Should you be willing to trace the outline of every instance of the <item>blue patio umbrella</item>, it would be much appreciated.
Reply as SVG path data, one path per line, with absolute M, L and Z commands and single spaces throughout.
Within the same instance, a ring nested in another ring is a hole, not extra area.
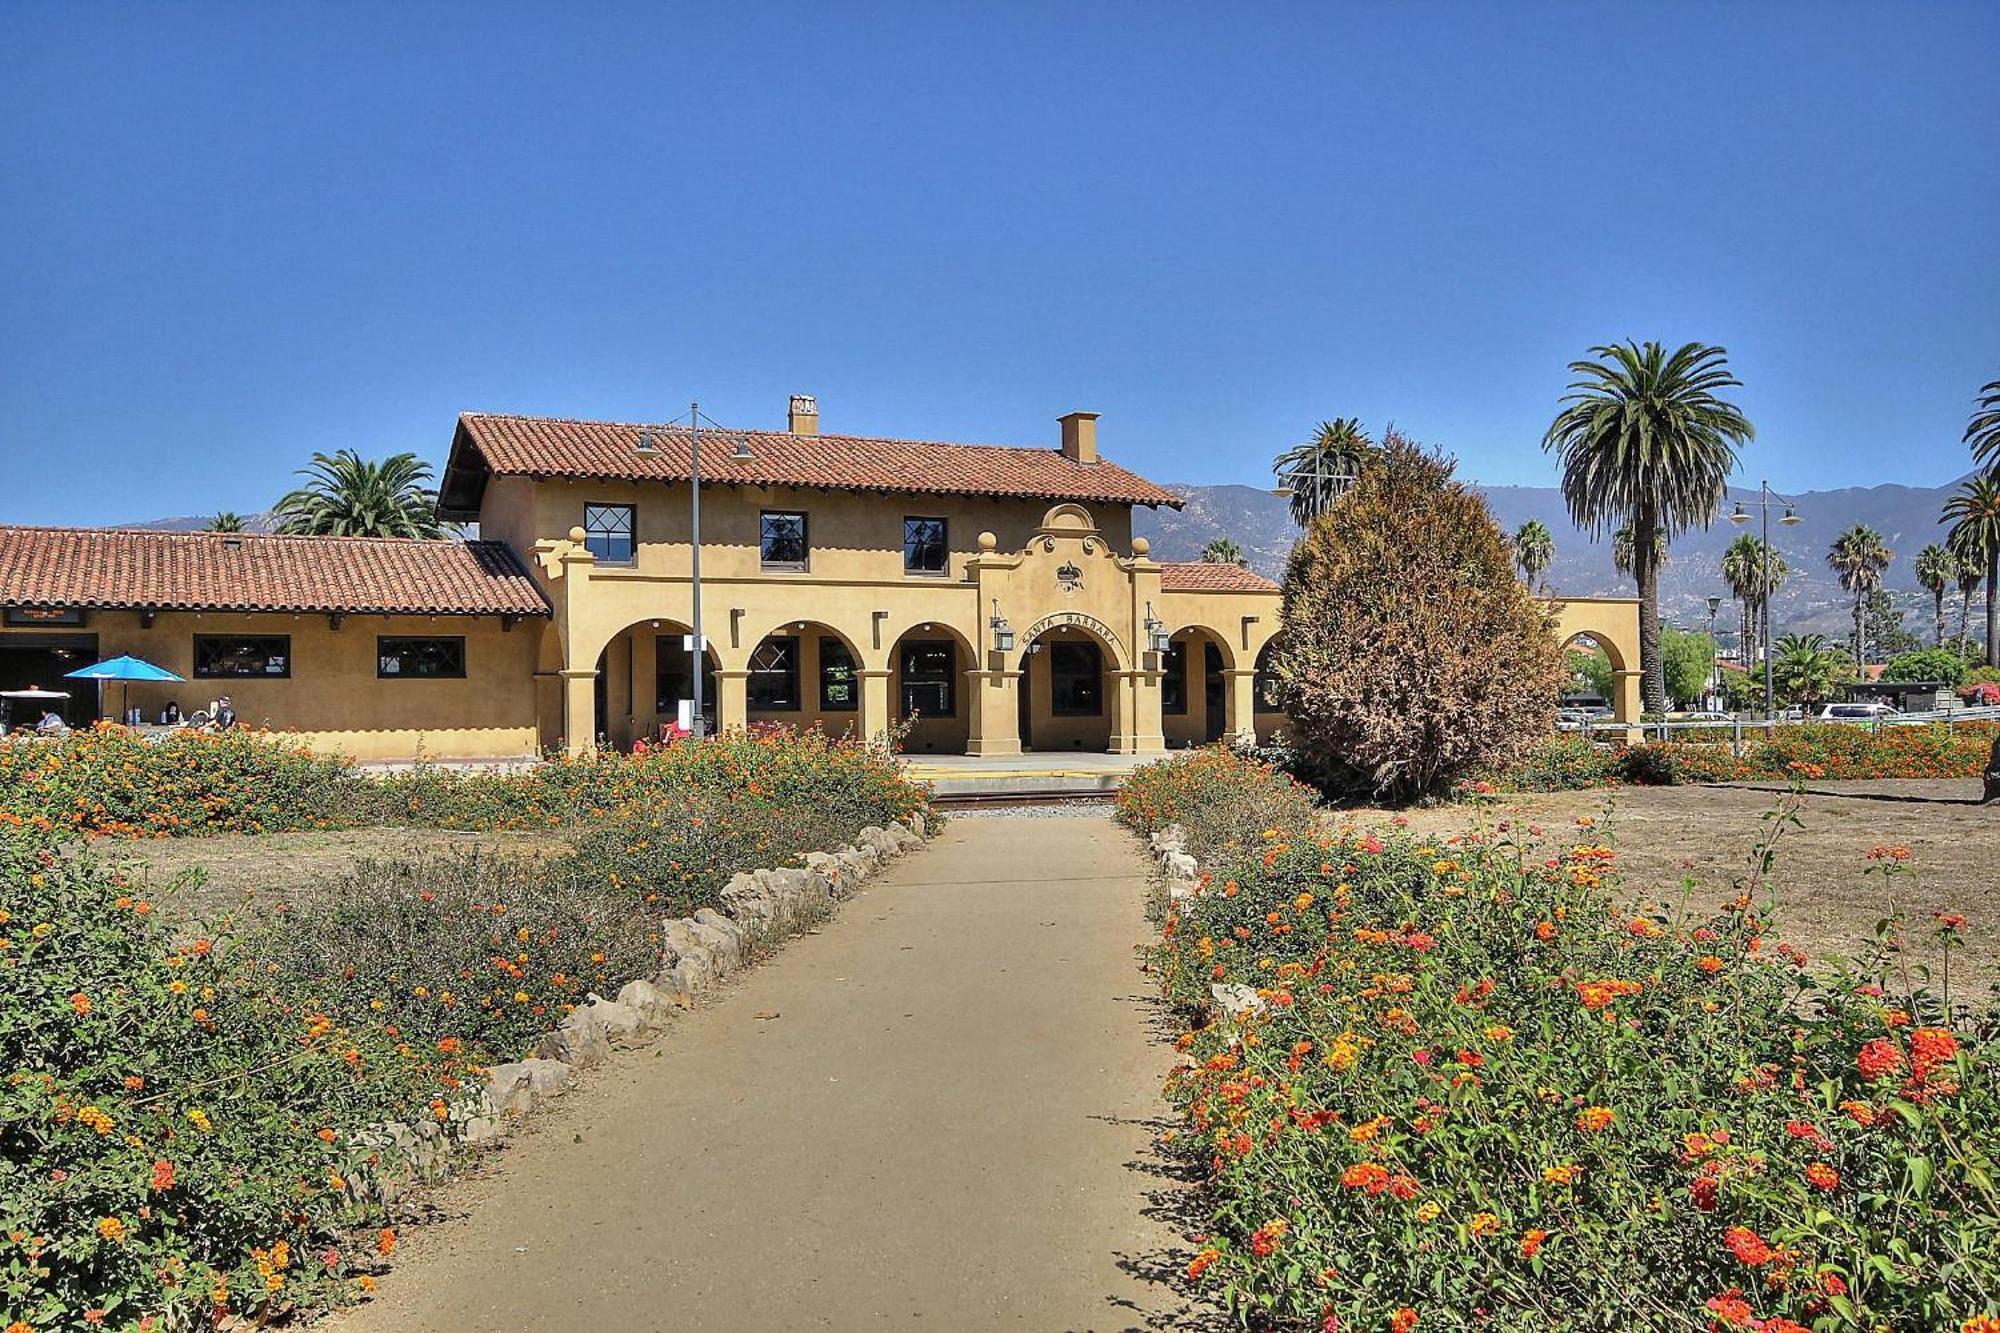
M 163 681 L 178 682 L 186 679 L 173 672 L 138 658 L 126 655 L 104 661 L 66 673 L 67 678 L 94 680 L 117 680 L 124 686 L 121 718 L 129 716 L 129 683 L 135 680 L 153 682 Z

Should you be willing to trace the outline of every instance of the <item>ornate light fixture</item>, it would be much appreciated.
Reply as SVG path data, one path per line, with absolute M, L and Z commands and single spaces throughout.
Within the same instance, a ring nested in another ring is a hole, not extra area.
M 1007 619 L 1000 611 L 996 597 L 993 601 L 993 613 L 989 622 L 993 635 L 993 644 L 996 651 L 1003 653 L 1012 652 L 1015 646 L 1015 634 Z
M 1171 636 L 1165 624 L 1156 617 L 1150 601 L 1147 604 L 1144 625 L 1147 632 L 1149 649 L 1153 652 L 1164 654 L 1170 650 Z

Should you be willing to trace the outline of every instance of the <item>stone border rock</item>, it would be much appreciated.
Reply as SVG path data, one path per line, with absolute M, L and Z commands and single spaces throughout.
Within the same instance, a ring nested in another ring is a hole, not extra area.
M 1164 879 L 1166 893 L 1170 903 L 1179 903 L 1195 897 L 1200 874 L 1199 864 L 1186 847 L 1185 831 L 1176 823 L 1150 834 L 1149 846 Z M 1210 985 L 1210 995 L 1218 1016 L 1233 1019 L 1263 1011 L 1266 1003 L 1254 988 L 1245 984 L 1226 984 L 1218 982 Z
M 761 869 L 735 875 L 719 894 L 724 911 L 704 907 L 691 916 L 662 923 L 662 967 L 656 978 L 628 980 L 611 1000 L 591 992 L 555 1029 L 541 1036 L 524 1059 L 489 1067 L 484 1086 L 450 1100 L 443 1121 L 391 1122 L 372 1127 L 356 1137 L 417 1179 L 429 1181 L 444 1175 L 454 1146 L 491 1142 L 529 1112 L 576 1087 L 576 1070 L 603 1062 L 616 1047 L 645 1044 L 664 1027 L 675 1008 L 689 1008 L 754 959 L 757 951 L 818 924 L 885 863 L 925 844 L 933 823 L 919 810 L 905 823 L 863 827 L 852 844 L 831 852 L 806 853 L 803 868 Z M 408 1182 L 378 1168 L 367 1181 L 350 1181 L 350 1190 L 388 1202 L 399 1196 Z

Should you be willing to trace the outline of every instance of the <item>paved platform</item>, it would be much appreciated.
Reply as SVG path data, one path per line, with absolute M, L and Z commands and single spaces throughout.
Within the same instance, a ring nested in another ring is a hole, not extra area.
M 1009 756 L 905 755 L 905 769 L 912 779 L 932 784 L 939 797 L 998 796 L 1048 793 L 1086 795 L 1117 791 L 1125 774 L 1160 756 L 1108 754 L 1089 752 L 1034 752 Z

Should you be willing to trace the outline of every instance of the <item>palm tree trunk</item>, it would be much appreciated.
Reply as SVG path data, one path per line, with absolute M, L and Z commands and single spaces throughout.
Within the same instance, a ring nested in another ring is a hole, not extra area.
M 1989 548 L 1986 581 L 1986 665 L 1990 667 L 2000 666 L 2000 542 Z
M 1632 561 L 1639 592 L 1640 646 L 1643 710 L 1651 713 L 1664 714 L 1667 708 L 1658 606 L 1657 522 L 1650 513 L 1638 517 L 1633 526 L 1634 543 Z
M 1862 592 L 1857 589 L 1853 614 L 1854 628 L 1853 644 L 1857 668 L 1865 666 L 1864 609 Z
M 1942 648 L 1946 633 L 1945 587 L 1941 584 L 1935 591 L 1935 646 Z
M 1957 637 L 1959 654 L 1964 656 L 1969 636 L 1968 632 L 1970 600 L 1970 590 L 1961 585 L 1961 607 Z

